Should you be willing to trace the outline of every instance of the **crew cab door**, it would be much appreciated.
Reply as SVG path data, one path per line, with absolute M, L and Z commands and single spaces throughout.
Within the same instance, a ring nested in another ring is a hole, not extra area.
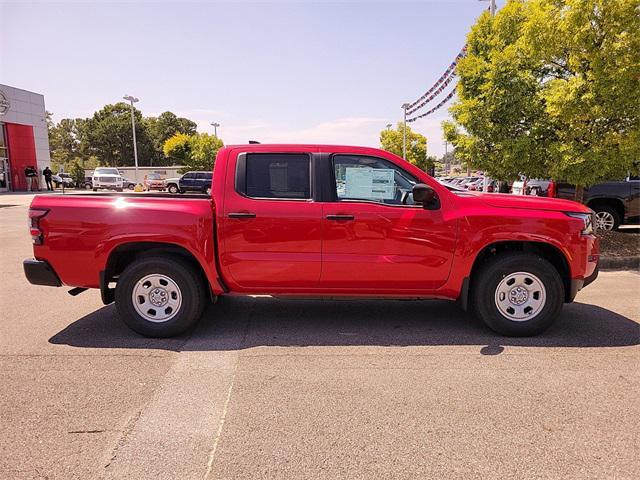
M 323 262 L 321 286 L 325 288 L 340 289 L 346 292 L 359 292 L 393 294 L 428 292 L 442 286 L 448 278 L 456 241 L 456 219 L 448 219 L 444 209 L 426 210 L 420 206 L 403 203 L 414 185 L 418 179 L 390 160 L 371 156 L 334 154 L 331 159 L 334 183 L 333 201 L 323 204 Z
M 223 242 L 220 259 L 223 272 L 230 277 L 226 280 L 233 283 L 231 290 L 277 292 L 279 288 L 287 292 L 318 286 L 321 267 L 321 224 L 322 206 L 313 200 L 312 183 L 312 154 L 304 152 L 287 152 L 277 153 L 257 151 L 246 153 L 231 154 L 226 171 L 221 238 Z

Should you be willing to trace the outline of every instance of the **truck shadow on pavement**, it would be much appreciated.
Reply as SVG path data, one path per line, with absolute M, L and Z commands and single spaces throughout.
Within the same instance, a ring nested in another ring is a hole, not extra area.
M 111 348 L 156 349 L 175 351 L 214 351 L 237 350 L 263 346 L 414 346 L 475 345 L 483 347 L 480 354 L 495 355 L 502 352 L 504 346 L 547 347 L 614 347 L 640 344 L 640 324 L 626 317 L 595 305 L 579 303 L 565 305 L 560 319 L 543 335 L 527 338 L 512 338 L 499 336 L 451 302 L 434 300 L 414 301 L 387 300 L 357 301 L 311 300 L 282 300 L 265 297 L 227 297 L 208 307 L 198 325 L 188 334 L 168 339 L 145 338 L 131 331 L 119 320 L 114 305 L 106 306 L 74 322 L 49 339 L 49 343 L 88 348 Z

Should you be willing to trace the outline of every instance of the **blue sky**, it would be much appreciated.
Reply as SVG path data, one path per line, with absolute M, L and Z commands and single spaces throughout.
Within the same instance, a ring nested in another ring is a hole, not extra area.
M 408 2 L 323 1 L 201 2 L 100 2 L 19 2 L 0 0 L 0 82 L 44 94 L 46 105 L 56 120 L 67 117 L 89 116 L 102 105 L 119 101 L 124 94 L 133 94 L 142 100 L 136 105 L 148 116 L 169 110 L 197 121 L 199 130 L 212 132 L 211 121 L 220 122 L 219 134 L 226 143 L 244 143 L 251 138 L 263 142 L 318 142 L 378 146 L 379 130 L 402 119 L 401 103 L 414 101 L 435 82 L 464 44 L 466 32 L 489 3 L 476 0 L 439 0 Z M 428 137 L 429 153 L 439 155 L 444 151 L 439 124 L 447 115 L 446 107 L 411 126 Z

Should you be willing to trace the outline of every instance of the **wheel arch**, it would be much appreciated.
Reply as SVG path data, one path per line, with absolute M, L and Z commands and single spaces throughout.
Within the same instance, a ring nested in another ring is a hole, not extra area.
M 153 256 L 172 256 L 179 257 L 190 265 L 198 275 L 202 282 L 207 286 L 211 296 L 214 297 L 208 277 L 205 270 L 194 254 L 186 248 L 176 244 L 160 242 L 129 242 L 117 246 L 109 253 L 104 270 L 100 272 L 100 289 L 103 303 L 108 304 L 113 302 L 115 298 L 115 289 L 109 286 L 111 283 L 116 282 L 118 277 L 126 268 L 130 264 L 142 258 Z
M 615 209 L 619 216 L 620 221 L 623 222 L 625 217 L 625 209 L 624 204 L 622 200 L 618 198 L 608 197 L 597 197 L 590 199 L 587 203 L 588 207 L 595 211 L 597 206 L 602 205 L 610 206 Z
M 468 277 L 464 278 L 459 300 L 462 308 L 466 310 L 468 306 L 468 302 L 475 278 L 482 265 L 491 258 L 506 252 L 520 252 L 533 253 L 540 256 L 548 261 L 556 268 L 563 282 L 565 297 L 565 302 L 572 302 L 572 289 L 570 268 L 568 260 L 562 251 L 558 248 L 550 243 L 531 241 L 497 241 L 487 245 L 480 250 L 475 257 Z

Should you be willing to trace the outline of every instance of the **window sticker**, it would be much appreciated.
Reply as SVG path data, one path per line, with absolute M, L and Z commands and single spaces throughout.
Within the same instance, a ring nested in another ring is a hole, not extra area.
M 394 169 L 355 168 L 351 167 L 345 169 L 345 177 L 344 196 L 348 198 L 377 199 L 395 199 Z

